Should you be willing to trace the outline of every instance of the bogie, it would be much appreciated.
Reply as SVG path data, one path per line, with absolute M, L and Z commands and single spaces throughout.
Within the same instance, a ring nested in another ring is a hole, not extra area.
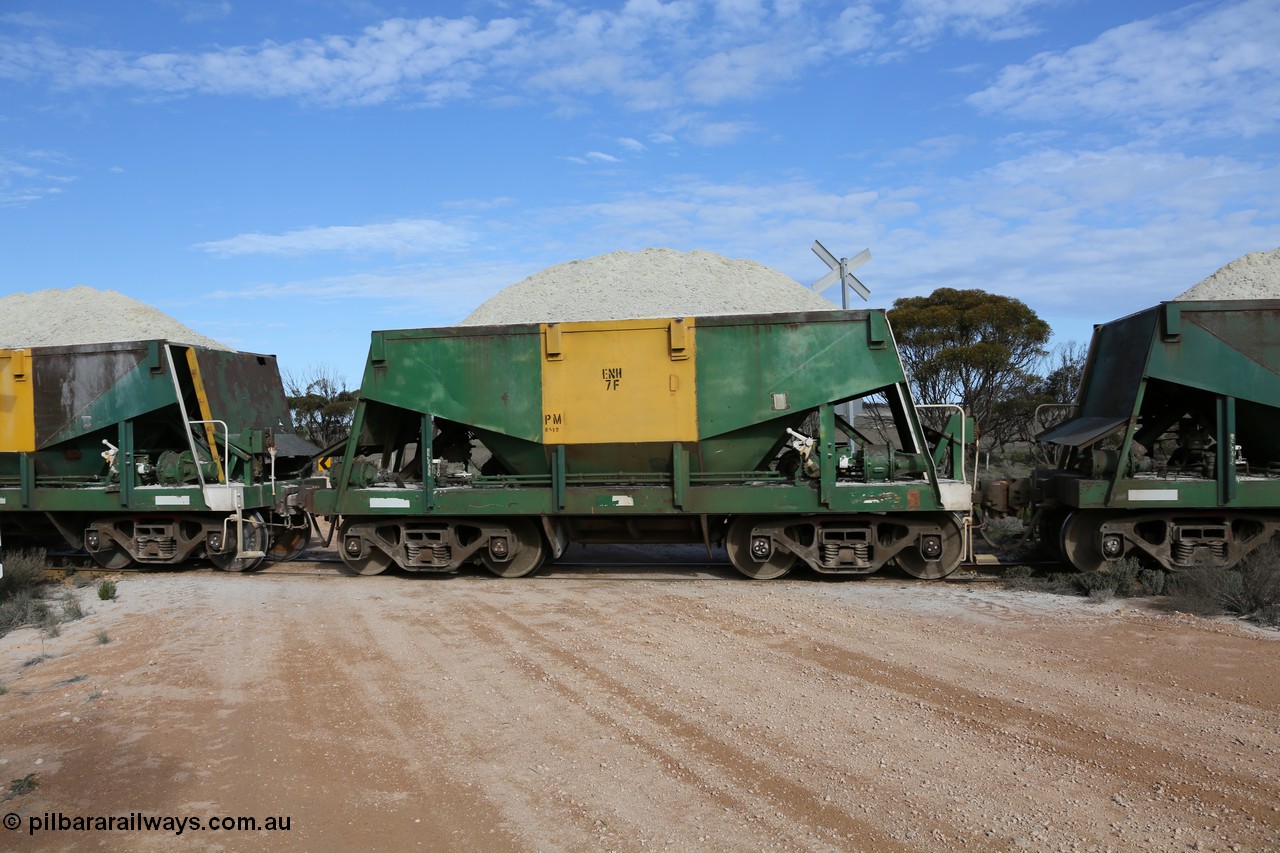
M 799 562 L 822 574 L 869 574 L 893 562 L 913 576 L 924 579 L 937 579 L 947 576 L 959 566 L 965 552 L 965 528 L 955 516 L 944 513 L 892 516 L 808 516 L 800 518 L 736 517 L 729 525 L 724 539 L 731 564 L 743 574 L 756 579 L 779 578 Z
M 394 565 L 409 572 L 456 572 L 468 563 L 477 563 L 499 577 L 524 577 L 537 571 L 546 560 L 548 551 L 543 533 L 532 519 L 465 519 L 365 518 L 344 520 L 338 539 L 338 548 L 346 567 L 355 574 L 378 574 Z

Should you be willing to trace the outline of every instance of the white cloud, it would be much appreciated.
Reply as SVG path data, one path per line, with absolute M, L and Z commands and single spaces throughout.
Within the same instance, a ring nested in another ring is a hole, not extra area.
M 743 122 L 708 122 L 693 125 L 691 129 L 692 140 L 698 145 L 712 147 L 729 144 L 753 129 L 753 125 Z
M 482 211 L 510 207 L 516 202 L 515 198 L 504 196 L 498 196 L 485 199 L 461 199 L 444 202 L 442 206 L 452 209 L 472 211 Z
M 875 11 L 871 4 L 851 4 L 841 12 L 828 35 L 834 38 L 839 47 L 839 54 L 855 54 L 868 49 L 874 44 L 877 28 L 884 17 Z
M 755 0 L 630 0 L 615 10 L 580 10 L 549 2 L 520 8 L 521 17 L 482 21 L 474 18 L 387 19 L 354 35 L 339 34 L 197 52 L 137 52 L 66 45 L 42 36 L 28 41 L 0 37 L 0 78 L 48 81 L 56 88 L 121 87 L 173 97 L 195 94 L 297 99 L 329 106 L 354 106 L 401 101 L 437 105 L 460 99 L 481 99 L 490 104 L 520 102 L 525 96 L 550 96 L 559 110 L 581 110 L 576 98 L 605 97 L 630 109 L 644 111 L 751 98 L 796 82 L 806 71 L 871 49 L 880 17 L 871 0 L 813 5 Z M 170 0 L 171 5 L 191 15 L 217 15 L 225 4 L 216 0 Z
M 62 25 L 52 18 L 45 17 L 34 12 L 25 11 L 23 12 L 14 12 L 0 13 L 0 24 L 17 27 L 24 27 L 34 29 L 55 29 Z
M 461 318 L 493 292 L 551 264 L 610 251 L 662 246 L 682 250 L 701 249 L 766 263 L 807 284 L 827 271 L 808 249 L 815 237 L 843 257 L 870 246 L 874 258 L 858 275 L 872 290 L 872 305 L 887 306 L 897 297 L 926 294 L 941 286 L 975 287 L 1023 299 L 1065 336 L 1086 340 L 1090 324 L 1118 317 L 1175 295 L 1243 252 L 1274 249 L 1280 240 L 1280 167 L 1225 157 L 1196 156 L 1137 145 L 1104 149 L 1046 149 L 1018 155 L 949 180 L 924 184 L 819 185 L 807 180 L 715 182 L 693 175 L 667 174 L 647 188 L 590 204 L 545 208 L 514 205 L 469 222 L 474 231 L 425 264 L 386 266 L 357 263 L 339 274 L 314 280 L 249 285 L 221 295 L 314 299 L 361 306 L 363 313 L 389 310 L 386 327 L 447 324 Z M 387 247 L 371 225 L 350 228 L 309 229 L 272 238 L 253 235 L 201 246 L 211 251 L 272 252 Z
M 959 35 L 994 41 L 1025 37 L 1039 32 L 1039 28 L 1027 14 L 1037 7 L 1058 2 L 1058 0 L 905 0 L 902 5 L 902 16 L 897 25 L 904 42 L 918 45 L 938 39 L 949 31 Z
M 1075 318 L 1086 327 L 1169 298 L 1245 251 L 1270 250 L 1280 243 L 1280 167 L 1221 157 L 1203 157 L 1136 147 L 1093 150 L 1046 150 L 1015 157 L 940 184 L 867 186 L 833 190 L 803 181 L 721 184 L 675 175 L 662 182 L 663 189 L 632 193 L 602 203 L 546 211 L 527 217 L 539 233 L 575 233 L 568 258 L 614 249 L 653 246 L 706 249 L 770 264 L 805 282 L 823 273 L 807 250 L 815 237 L 842 255 L 870 245 L 875 259 L 862 277 L 873 290 L 873 304 L 886 305 L 899 296 L 925 294 L 940 286 L 976 287 L 1020 297 L 1046 316 Z
M 282 43 L 271 42 L 202 53 L 131 53 L 115 50 L 66 47 L 42 37 L 25 43 L 10 39 L 0 40 L 0 76 L 24 79 L 48 76 L 56 87 L 119 86 L 175 95 L 194 93 L 267 97 L 296 97 L 328 104 L 367 105 L 405 97 L 433 104 L 468 95 L 472 81 L 483 74 L 483 63 L 517 35 L 518 23 L 501 18 L 482 25 L 469 18 L 455 20 L 432 18 L 419 20 L 391 19 L 369 27 L 355 37 L 335 36 Z
M 643 152 L 648 149 L 643 143 L 633 138 L 624 137 L 618 139 L 617 142 L 620 147 L 632 152 L 637 153 Z
M 41 150 L 10 150 L 0 152 L 0 207 L 20 207 L 61 194 L 66 186 L 77 179 L 73 176 L 61 173 L 70 163 L 60 152 Z
M 585 155 L 587 160 L 596 162 L 613 163 L 621 162 L 618 158 L 603 152 L 595 151 L 590 151 Z
M 455 249 L 468 243 L 471 238 L 469 232 L 457 226 L 429 219 L 406 219 L 383 224 L 356 226 L 311 227 L 279 234 L 249 233 L 226 239 L 197 244 L 195 248 L 225 256 L 248 255 L 304 255 L 322 252 L 365 253 L 391 253 L 401 257 L 442 250 Z
M 921 140 L 912 145 L 890 152 L 885 161 L 889 165 L 913 160 L 924 161 L 946 159 L 975 141 L 970 137 L 962 134 L 952 134 L 946 136 L 934 137 Z
M 779 76 L 786 77 L 794 72 L 794 64 L 798 64 L 800 57 L 777 56 L 771 45 L 751 44 L 716 53 L 699 61 L 689 70 L 685 80 L 686 89 L 696 102 L 711 104 L 759 92 Z
M 743 136 L 757 130 L 757 126 L 752 122 L 740 121 L 716 121 L 704 112 L 682 113 L 671 114 L 664 123 L 665 131 L 651 135 L 650 139 L 655 145 L 676 143 L 676 133 L 681 141 L 704 147 L 715 147 L 731 143 Z
M 180 13 L 182 20 L 187 23 L 203 23 L 208 21 L 224 19 L 232 13 L 232 4 L 226 0 L 161 0 L 162 5 L 171 8 Z
M 774 10 L 766 10 L 764 0 L 713 0 L 714 14 L 716 23 L 720 28 L 737 29 L 753 29 L 757 26 L 758 22 L 771 16 Z
M 471 258 L 461 263 L 403 265 L 321 277 L 277 282 L 255 281 L 238 288 L 224 289 L 205 294 L 201 298 L 240 300 L 244 298 L 294 300 L 302 297 L 308 303 L 319 302 L 360 304 L 362 313 L 388 315 L 378 328 L 396 328 L 449 325 L 462 319 L 481 302 L 504 287 L 526 277 L 539 269 L 538 263 L 517 263 L 489 257 L 482 259 Z M 341 337 L 343 345 L 353 336 L 346 334 Z
M 945 281 L 952 286 L 979 287 L 1021 297 L 1042 312 L 1102 321 L 1176 295 L 1216 267 L 1249 250 L 1273 248 L 1280 219 L 1280 169 L 1225 157 L 1200 157 L 1133 147 L 1102 150 L 1045 150 L 1008 160 L 937 188 L 919 189 L 919 210 L 897 220 L 888 216 L 881 224 L 880 256 L 893 255 L 896 286 L 924 294 Z
M 1156 134 L 1191 132 L 1212 136 L 1251 136 L 1276 130 L 1280 116 L 1280 10 L 1274 0 L 1248 0 L 1226 5 L 1201 4 L 1108 30 L 1091 42 L 1066 51 L 1040 53 L 1024 64 L 1003 68 L 992 86 L 969 97 L 969 102 L 985 111 L 1057 123 L 1081 118 L 1117 121 Z

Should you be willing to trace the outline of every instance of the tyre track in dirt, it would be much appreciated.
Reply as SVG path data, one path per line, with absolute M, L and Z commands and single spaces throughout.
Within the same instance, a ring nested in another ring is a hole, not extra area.
M 552 767 L 539 767 L 544 795 L 530 800 L 513 791 L 499 798 L 513 815 L 518 815 L 525 835 L 541 850 L 566 843 L 556 836 L 572 823 L 603 840 L 619 839 L 628 850 L 647 843 L 704 846 L 714 837 L 741 837 L 740 849 L 839 849 L 820 843 L 806 826 L 793 831 L 803 842 L 769 828 L 761 809 L 738 799 L 730 781 L 704 775 L 691 757 L 678 754 L 684 744 L 654 725 L 631 705 L 619 703 L 607 685 L 585 676 L 581 662 L 548 657 L 536 635 L 558 633 L 561 618 L 588 631 L 592 611 L 520 612 L 524 622 L 541 628 L 511 630 L 510 620 L 492 603 L 468 603 L 453 610 L 453 618 L 465 618 L 472 649 L 449 649 L 447 660 L 467 662 L 474 693 L 495 692 L 486 673 L 502 672 L 499 701 L 514 691 L 510 707 L 539 706 L 542 720 L 505 720 L 519 728 L 531 723 L 546 729 L 550 721 L 571 735 L 558 744 Z M 670 826 L 666 813 L 672 802 L 688 802 L 687 826 Z M 621 773 L 622 797 L 599 789 L 599 777 L 610 776 L 616 784 Z M 509 743 L 507 758 L 529 756 L 529 744 Z M 490 779 L 490 785 L 501 788 L 506 780 Z M 523 676 L 513 690 L 513 671 Z M 558 770 L 559 766 L 578 774 L 577 778 Z
M 1171 746 L 1152 740 L 1175 733 L 1204 735 L 1204 725 L 1185 724 L 1146 697 L 1125 703 L 1127 715 L 1081 711 L 1077 689 L 1054 711 L 1054 684 L 1039 684 L 1030 692 L 1031 700 L 999 700 L 992 692 L 1016 695 L 1022 685 L 986 682 L 980 690 L 954 685 L 963 668 L 954 665 L 956 645 L 968 642 L 967 636 L 941 634 L 939 648 L 916 646 L 910 663 L 888 661 L 882 649 L 866 654 L 846 645 L 833 645 L 828 634 L 807 633 L 803 638 L 779 637 L 777 622 L 735 612 L 732 617 L 740 623 L 732 630 L 745 640 L 772 636 L 769 642 L 798 661 L 878 688 L 888 695 L 901 695 L 905 712 L 918 716 L 917 708 L 933 717 L 913 723 L 924 732 L 941 729 L 951 750 L 957 749 L 956 739 L 1012 741 L 1039 754 L 1032 764 L 1067 761 L 1068 777 L 1089 776 L 1096 781 L 1076 793 L 1097 802 L 1096 809 L 1126 812 L 1157 798 L 1218 824 L 1227 820 L 1258 824 L 1243 840 L 1274 844 L 1276 837 L 1276 781 L 1260 782 L 1258 772 L 1277 751 L 1275 711 L 1262 720 L 1243 718 L 1250 740 L 1234 735 L 1232 759 L 1245 756 L 1255 768 L 1245 773 L 1202 750 L 1207 745 L 1182 738 Z M 951 658 L 941 669 L 948 680 L 926 674 L 919 662 Z M 1043 650 L 1021 642 L 1018 653 L 1031 656 L 1019 669 L 1031 669 Z M 1126 735 L 1135 727 L 1153 732 L 1146 742 Z M 1075 678 L 1062 678 L 1072 684 L 1089 683 L 1090 671 Z M 1237 653 L 1259 642 L 1236 638 Z M 1274 653 L 1275 643 L 1263 643 L 1254 650 Z M 1124 652 L 1104 655 L 1108 662 L 1123 661 Z M 900 640 L 918 639 L 922 632 L 915 630 Z M 989 667 L 980 667 L 980 677 L 992 677 Z M 1151 724 L 1132 721 L 1145 713 Z
M 360 820 L 354 825 L 377 839 L 372 849 L 402 849 L 517 850 L 522 847 L 505 828 L 499 812 L 465 776 L 456 774 L 436 757 L 448 754 L 451 737 L 434 712 L 435 702 L 420 702 L 420 685 L 439 672 L 424 658 L 407 671 L 389 657 L 381 618 L 364 611 L 353 616 L 340 607 L 329 613 L 323 627 L 309 626 L 306 634 L 293 643 L 281 662 L 288 675 L 290 716 L 283 721 L 285 731 L 308 733 L 293 752 L 305 756 L 334 753 L 338 767 L 307 781 L 317 786 L 318 805 L 330 815 L 355 811 Z M 336 803 L 355 804 L 357 808 L 333 809 Z M 342 637 L 335 642 L 334 626 Z
M 49 811 L 293 815 L 290 836 L 184 834 L 183 849 L 296 848 L 555 850 L 1191 849 L 1280 849 L 1278 644 L 1222 623 L 1096 606 L 1077 600 L 930 585 L 779 582 L 553 579 L 513 583 L 495 579 L 259 577 L 175 573 L 122 580 L 121 598 L 49 640 L 26 630 L 0 639 L 0 677 L 11 689 L 0 701 L 0 760 L 12 779 L 37 770 L 41 787 L 13 802 L 22 814 Z M 137 849 L 171 849 L 174 837 L 132 834 L 90 839 Z M 85 840 L 48 836 L 28 849 L 79 849 Z M 20 663 L 42 647 L 54 657 L 28 669 Z M 91 640 L 99 626 L 111 630 L 110 645 Z
M 618 718 L 641 716 L 640 724 L 632 724 L 627 734 L 639 747 L 657 759 L 666 772 L 701 795 L 709 795 L 728 810 L 756 815 L 766 833 L 767 842 L 807 849 L 841 849 L 852 838 L 863 849 L 894 850 L 905 849 L 872 824 L 857 819 L 823 800 L 821 796 L 778 770 L 775 763 L 797 761 L 805 756 L 789 752 L 775 742 L 761 742 L 761 729 L 752 731 L 757 755 L 753 757 L 699 723 L 683 708 L 665 706 L 643 695 L 634 678 L 620 678 L 617 667 L 609 669 L 550 643 L 543 634 L 495 608 L 486 608 L 494 621 L 538 650 L 541 661 L 526 659 L 522 662 L 538 679 L 550 682 L 569 703 L 583 708 L 601 726 L 616 726 Z M 583 682 L 592 684 L 603 707 L 590 708 Z M 769 805 L 746 799 L 738 791 L 766 799 Z M 495 640 L 501 633 L 496 629 L 486 630 Z M 750 846 L 746 838 L 741 839 L 744 847 Z M 659 745 L 665 739 L 672 747 Z
M 1150 712 L 1151 699 L 1140 696 L 1146 685 L 1131 686 L 1119 706 L 1127 712 L 1082 715 L 1078 710 L 1092 675 L 1087 667 L 1078 678 L 1041 679 L 1044 684 L 1029 684 L 1018 673 L 1044 673 L 1054 650 L 1023 642 L 997 644 L 1004 651 L 1017 647 L 1017 666 L 999 666 L 1015 677 L 995 689 L 1017 698 L 998 702 L 991 697 L 991 672 L 980 666 L 976 677 L 988 680 L 985 688 L 954 687 L 950 682 L 922 675 L 919 664 L 887 662 L 883 648 L 874 655 L 858 655 L 845 646 L 823 645 L 828 636 L 788 639 L 797 633 L 776 621 L 764 621 L 728 609 L 717 615 L 718 624 L 739 623 L 730 630 L 745 650 L 766 641 L 793 660 L 753 661 L 762 670 L 781 672 L 816 669 L 862 681 L 879 692 L 871 719 L 877 725 L 895 716 L 925 737 L 872 736 L 883 754 L 911 754 L 916 765 L 928 765 L 932 756 L 912 745 L 925 739 L 936 753 L 965 753 L 970 766 L 983 766 L 986 755 L 1003 743 L 1011 746 L 1018 761 L 1007 762 L 998 779 L 1024 788 L 1033 784 L 1052 785 L 1071 797 L 1072 809 L 1059 811 L 1054 821 L 1071 820 L 1073 832 L 1086 828 L 1100 840 L 1114 838 L 1117 828 L 1130 833 L 1150 827 L 1149 812 L 1159 800 L 1183 813 L 1171 819 L 1176 831 L 1214 831 L 1228 821 L 1263 822 L 1253 837 L 1274 838 L 1269 820 L 1274 788 L 1256 784 L 1254 776 L 1202 761 L 1194 743 L 1179 741 L 1183 754 L 1127 736 L 1133 727 L 1150 729 L 1154 739 L 1181 726 L 1167 711 Z M 969 642 L 928 625 L 913 624 L 907 634 L 892 619 L 885 626 L 871 626 L 882 646 L 900 650 L 915 640 L 913 660 L 936 661 Z M 972 784 L 963 778 L 948 779 L 943 765 L 936 780 L 914 780 L 921 785 L 940 789 L 937 795 L 907 789 L 902 796 L 929 803 L 935 832 L 955 834 L 946 817 L 960 812 L 949 801 Z M 668 616 L 683 614 L 692 624 L 679 626 L 684 641 L 705 622 L 708 596 L 699 595 L 692 603 L 675 594 L 663 597 L 654 609 Z M 986 789 L 981 811 L 959 819 L 968 833 L 998 810 L 1005 794 L 998 784 Z M 968 667 L 947 666 L 946 679 L 971 680 Z M 630 640 L 654 636 L 652 624 L 631 633 Z M 824 613 L 810 611 L 811 627 L 823 627 Z M 885 804 L 884 813 L 892 817 L 899 811 L 893 802 Z M 833 699 L 818 697 L 817 705 L 830 705 Z M 920 635 L 933 638 L 927 646 L 919 643 Z M 885 706 L 885 697 L 898 697 L 893 706 Z M 1044 812 L 1031 801 L 1027 811 Z M 1063 695 L 1062 684 L 1076 685 Z M 1018 839 L 1014 826 L 1008 840 Z M 1152 725 L 1140 721 L 1144 712 Z M 1257 750 L 1249 760 L 1259 763 Z
M 742 707 L 755 707 L 786 723 L 776 736 L 788 746 L 770 741 L 768 747 L 810 756 L 792 771 L 821 790 L 832 790 L 824 781 L 856 773 L 857 798 L 843 800 L 845 808 L 862 812 L 890 839 L 919 840 L 923 835 L 941 843 L 979 836 L 987 846 L 1000 846 L 1001 835 L 957 807 L 957 802 L 970 794 L 968 779 L 948 779 L 940 767 L 921 771 L 911 763 L 928 764 L 926 752 L 953 753 L 961 749 L 952 739 L 924 749 L 919 737 L 917 702 L 909 702 L 891 689 L 850 689 L 850 685 L 865 688 L 867 683 L 840 677 L 793 654 L 778 639 L 794 637 L 795 613 L 784 609 L 773 622 L 764 623 L 717 604 L 711 595 L 689 602 L 674 594 L 658 601 L 658 609 L 683 621 L 675 630 L 683 637 L 701 627 L 703 635 L 689 645 L 725 654 L 723 693 L 716 707 L 734 707 L 736 697 Z M 777 697 L 745 691 L 731 664 L 734 649 L 750 653 L 750 668 L 759 684 L 777 688 Z M 967 755 L 973 766 L 983 766 L 989 746 L 982 746 Z M 717 729 L 736 727 L 732 716 L 722 715 L 714 721 Z M 683 715 L 696 714 L 697 708 L 679 708 Z M 715 636 L 732 636 L 730 643 L 717 642 Z M 810 617 L 821 621 L 821 614 L 806 610 Z M 742 631 L 742 624 L 751 624 L 754 630 Z M 1005 841 L 1012 842 L 1018 835 L 1012 832 Z M 829 795 L 841 800 L 838 788 Z

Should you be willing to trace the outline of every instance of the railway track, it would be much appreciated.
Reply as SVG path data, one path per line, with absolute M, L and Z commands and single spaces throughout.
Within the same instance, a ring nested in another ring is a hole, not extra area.
M 529 580 L 688 581 L 726 580 L 746 582 L 727 560 L 606 562 L 589 560 L 575 560 L 551 563 Z M 1000 581 L 1006 568 L 1024 563 L 979 562 L 965 565 L 943 580 L 922 580 L 894 571 L 869 575 L 826 575 L 800 568 L 787 576 L 786 580 L 819 583 L 857 582 L 862 583 L 958 584 L 962 585 Z M 205 560 L 193 560 L 181 566 L 132 566 L 117 570 L 105 570 L 85 554 L 50 554 L 50 572 L 57 576 L 66 577 L 76 574 L 95 576 L 119 575 L 226 574 Z M 318 555 L 305 559 L 280 563 L 264 563 L 263 567 L 244 574 L 258 576 L 299 576 L 332 577 L 350 580 L 342 571 L 342 561 L 335 555 Z M 462 581 L 494 579 L 482 566 L 466 568 L 454 574 L 442 573 L 434 576 Z M 432 574 L 394 571 L 386 576 L 405 578 L 430 578 Z M 1070 568 L 1057 563 L 1037 563 L 1038 566 L 1061 566 L 1065 571 Z

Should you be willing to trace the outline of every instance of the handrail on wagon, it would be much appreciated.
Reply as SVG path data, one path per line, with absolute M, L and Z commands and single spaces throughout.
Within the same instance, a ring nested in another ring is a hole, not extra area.
M 951 409 L 960 415 L 961 472 L 961 482 L 967 483 L 967 477 L 963 449 L 968 442 L 967 431 L 967 419 L 962 405 L 957 403 L 945 403 L 943 404 L 915 404 L 915 409 Z M 976 474 L 977 463 L 975 455 L 975 465 L 974 469 Z
M 220 425 L 222 429 L 224 440 L 223 459 L 230 461 L 230 453 L 229 428 L 225 421 L 218 419 L 210 419 L 208 420 L 192 420 L 188 421 L 189 426 L 202 425 Z M 218 483 L 223 484 L 230 482 L 226 467 L 222 466 L 222 477 Z M 199 470 L 199 460 L 196 458 L 196 466 Z M 202 477 L 201 484 L 205 485 Z M 216 452 L 216 446 L 213 451 Z

